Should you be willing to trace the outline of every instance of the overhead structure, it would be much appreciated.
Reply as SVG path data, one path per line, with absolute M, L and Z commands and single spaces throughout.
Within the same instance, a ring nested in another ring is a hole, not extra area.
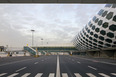
M 116 3 L 116 0 L 0 0 L 0 3 Z

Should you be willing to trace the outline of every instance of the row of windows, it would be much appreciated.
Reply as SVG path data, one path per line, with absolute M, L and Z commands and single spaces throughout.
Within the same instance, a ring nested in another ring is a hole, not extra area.
M 97 28 L 95 29 L 95 26 L 92 26 L 93 31 L 94 30 L 94 28 L 96 32 L 100 32 L 101 36 L 102 35 L 106 35 L 106 31 L 104 30 L 102 30 L 100 31 L 99 28 Z M 114 37 L 114 33 L 108 32 L 107 35 L 108 37 L 113 38 Z M 89 34 L 90 32 L 90 35 L 93 35 L 94 33 L 90 31 L 91 30 L 86 27 L 86 30 Z M 86 35 L 87 34 L 83 31 L 84 32 L 86 36 L 89 36 L 87 35 Z M 114 29 L 114 25 L 113 28 L 111 29 Z M 116 27 L 116 26 L 115 25 L 115 27 Z
M 109 47 L 113 46 L 111 47 L 115 46 L 116 46 L 116 45 L 112 45 L 107 43 L 105 43 L 103 47 L 103 45 L 97 45 L 96 43 L 90 44 L 87 43 L 87 45 L 82 45 L 78 43 L 76 46 L 77 48 L 84 49 L 88 49 L 101 48 L 105 47 Z M 95 45 L 95 46 L 94 47 L 94 45 Z
M 110 46 L 115 47 L 116 47 L 116 45 L 110 45 L 112 44 L 106 43 L 104 45 L 106 46 L 103 46 L 103 43 L 104 42 L 99 41 L 98 43 L 102 44 L 102 45 L 99 45 L 95 43 L 88 44 L 88 43 L 84 41 L 87 45 L 85 45 L 85 44 L 81 42 L 81 43 L 76 44 L 76 47 L 84 47 L 82 48 L 86 49 L 88 48 L 84 48 L 86 47 L 84 46 L 89 47 L 88 50 L 90 47 L 90 49 L 94 48 L 105 47 L 112 47 Z M 116 40 L 115 43 L 116 44 Z M 95 46 L 94 47 L 94 45 L 95 45 Z
M 110 20 L 113 16 L 113 12 L 109 12 L 108 14 L 108 11 L 104 11 L 102 8 L 98 13 L 98 15 L 103 16 L 101 17 L 105 17 L 106 15 L 106 19 Z M 98 19 L 97 17 L 96 20 L 94 16 L 93 21 L 94 19 L 95 23 L 97 23 Z
M 105 7 L 111 7 L 112 5 L 112 8 L 116 8 L 116 4 L 106 4 Z
M 101 36 L 99 36 L 99 38 L 101 41 L 98 41 L 96 39 L 93 38 L 88 36 L 89 39 L 91 40 L 86 39 L 82 34 L 80 34 L 81 35 L 81 37 L 79 36 L 79 38 L 77 40 L 79 40 L 79 39 L 84 42 L 83 43 L 86 43 L 84 40 L 86 40 L 88 42 L 92 44 L 92 41 L 89 41 L 92 40 L 97 43 L 98 42 L 99 44 L 103 44 L 103 42 L 101 42 L 105 40 L 106 42 L 108 42 L 108 43 L 112 43 L 112 40 L 107 38 L 107 39 L 104 39 L 104 37 Z M 97 36 L 98 39 L 98 35 L 95 34 L 94 36 L 96 37 Z M 83 38 L 84 40 L 81 39 Z M 82 44 L 82 42 L 80 42 Z M 81 38 L 81 37 L 83 37 Z
M 109 26 L 109 30 L 114 31 L 116 31 L 116 25 L 114 24 L 113 24 Z M 109 24 L 108 22 L 104 22 L 102 26 L 103 28 L 107 28 Z M 93 31 L 94 29 L 95 31 L 95 25 L 93 25 L 90 21 L 89 24 L 90 22 L 89 27 L 91 27 Z M 98 23 L 99 27 L 102 23 L 102 20 L 101 19 Z M 98 28 L 96 31 L 97 32 L 99 32 Z

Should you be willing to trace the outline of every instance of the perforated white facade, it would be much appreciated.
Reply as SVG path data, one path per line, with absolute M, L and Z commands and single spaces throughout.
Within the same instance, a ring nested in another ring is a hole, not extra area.
M 91 19 L 87 25 L 86 23 L 86 25 L 76 36 L 73 41 L 73 43 L 78 50 L 84 50 L 93 49 L 97 49 L 109 47 L 116 47 L 116 4 L 106 4 L 104 8 L 99 11 L 98 14 L 93 17 L 92 20 Z

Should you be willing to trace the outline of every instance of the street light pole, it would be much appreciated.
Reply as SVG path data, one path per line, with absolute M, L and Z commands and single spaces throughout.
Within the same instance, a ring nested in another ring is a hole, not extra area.
M 42 44 L 43 46 L 43 38 L 41 38 Z
M 35 30 L 31 30 L 32 32 L 32 47 L 34 45 L 33 40 L 34 42 L 34 35 L 33 34 Z

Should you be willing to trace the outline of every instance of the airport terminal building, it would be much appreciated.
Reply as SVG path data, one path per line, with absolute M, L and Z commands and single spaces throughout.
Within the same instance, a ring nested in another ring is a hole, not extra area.
M 113 56 L 115 56 L 114 53 L 116 53 L 116 4 L 106 4 L 105 7 L 100 10 L 92 19 L 92 20 L 89 21 L 87 25 L 86 23 L 86 26 L 77 34 L 73 40 L 73 42 L 74 46 L 78 49 L 79 53 L 81 50 L 81 52 L 90 51 L 94 51 L 94 53 L 99 50 L 101 51 L 103 49 L 112 49 L 109 51 L 105 51 L 108 52 L 108 55 L 110 51 L 111 54 L 113 51 Z M 113 48 L 114 50 L 111 52 L 111 51 Z M 96 54 L 90 53 L 94 55 Z

